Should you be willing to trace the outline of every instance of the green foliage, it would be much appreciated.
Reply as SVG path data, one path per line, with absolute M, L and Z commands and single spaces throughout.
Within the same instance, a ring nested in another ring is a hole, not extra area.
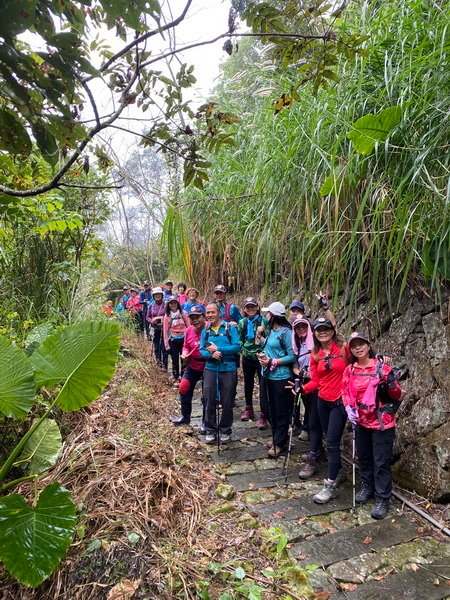
M 4 367 L 1 373 L 2 384 L 1 407 L 13 415 L 31 410 L 35 387 L 47 386 L 46 396 L 51 396 L 49 390 L 56 387 L 58 391 L 55 398 L 42 415 L 34 420 L 30 428 L 14 448 L 0 470 L 0 483 L 4 482 L 13 466 L 23 465 L 29 475 L 2 485 L 3 492 L 25 479 L 34 478 L 54 464 L 61 448 L 61 434 L 55 421 L 49 418 L 55 406 L 60 405 L 65 410 L 75 410 L 90 403 L 96 399 L 113 374 L 119 346 L 119 333 L 117 324 L 103 321 L 96 323 L 88 322 L 68 327 L 51 335 L 29 357 L 22 351 L 0 338 L 0 345 Z M 30 507 L 19 494 L 11 494 L 0 500 L 0 558 L 12 575 L 28 586 L 36 587 L 53 572 L 67 551 L 74 534 L 76 525 L 75 508 L 69 493 L 56 482 L 44 487 L 34 507 Z
M 197 251 L 190 256 L 191 270 L 204 288 L 221 279 L 236 288 L 259 291 L 275 290 L 278 298 L 290 299 L 293 288 L 301 288 L 306 296 L 324 288 L 336 295 L 343 292 L 350 311 L 355 308 L 356 300 L 367 294 L 374 305 L 387 296 L 395 308 L 408 284 L 420 278 L 423 285 L 437 292 L 448 274 L 448 176 L 450 169 L 447 134 L 449 99 L 441 90 L 450 88 L 445 20 L 450 4 L 415 0 L 399 3 L 394 2 L 351 4 L 338 20 L 350 34 L 368 36 L 364 52 L 356 60 L 340 57 L 335 67 L 340 81 L 330 89 L 321 89 L 314 98 L 312 82 L 305 85 L 289 110 L 272 115 L 279 88 L 290 89 L 298 83 L 295 69 L 283 71 L 271 55 L 271 47 L 244 41 L 224 66 L 224 78 L 216 90 L 217 99 L 229 113 L 239 111 L 242 121 L 236 129 L 234 146 L 206 156 L 213 164 L 203 194 L 187 190 L 168 214 L 164 230 L 172 232 L 171 247 L 180 249 L 188 241 Z M 184 268 L 184 255 L 178 251 L 171 254 L 172 268 Z M 182 220 L 184 228 L 174 226 Z M 423 282 L 423 273 L 431 279 Z
M 8 417 L 17 418 L 24 418 L 34 404 L 34 381 L 32 365 L 30 364 L 25 352 L 13 345 L 5 337 L 0 337 L 0 354 L 2 358 L 0 362 L 0 412 Z
M 75 530 L 76 523 L 75 506 L 68 491 L 56 483 L 48 485 L 41 493 L 34 507 L 30 507 L 20 494 L 11 494 L 4 498 L 0 499 L 0 558 L 10 573 L 16 578 L 30 587 L 36 587 L 56 569 L 70 546 Z

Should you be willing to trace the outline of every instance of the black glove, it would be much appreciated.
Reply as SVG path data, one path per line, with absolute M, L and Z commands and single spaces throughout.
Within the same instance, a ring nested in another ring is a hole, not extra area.
M 324 311 L 327 311 L 329 308 L 328 302 L 326 296 L 322 294 L 321 293 L 318 297 L 318 301 L 319 307 L 320 308 Z
M 391 370 L 388 375 L 387 378 L 387 382 L 389 390 L 390 389 L 395 389 L 396 385 L 396 378 L 394 372 Z

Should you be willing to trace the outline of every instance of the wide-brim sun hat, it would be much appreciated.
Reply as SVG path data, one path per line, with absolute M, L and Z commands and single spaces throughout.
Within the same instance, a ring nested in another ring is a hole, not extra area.
M 320 327 L 322 327 L 331 329 L 335 329 L 335 325 L 333 324 L 331 320 L 325 317 L 319 317 L 313 322 L 312 327 L 314 331 Z
M 273 302 L 267 307 L 262 308 L 262 311 L 269 312 L 273 315 L 276 316 L 285 316 L 286 312 L 286 309 L 284 305 L 280 302 Z
M 161 287 L 154 287 L 152 291 L 152 296 L 156 295 L 154 294 L 159 294 L 163 295 L 163 291 Z

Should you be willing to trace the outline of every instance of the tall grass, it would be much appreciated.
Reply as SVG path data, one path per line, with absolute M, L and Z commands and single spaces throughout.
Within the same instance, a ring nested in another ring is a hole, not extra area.
M 450 2 L 410 1 L 365 2 L 347 12 L 345 25 L 369 36 L 366 55 L 340 65 L 341 80 L 336 86 L 313 97 L 307 87 L 302 90 L 301 100 L 275 117 L 273 113 L 273 98 L 293 82 L 293 73 L 280 72 L 262 56 L 252 63 L 242 69 L 243 58 L 230 59 L 216 94 L 220 102 L 243 117 L 236 129 L 236 145 L 211 158 L 210 184 L 203 193 L 188 189 L 179 203 L 168 212 L 166 223 L 166 241 L 171 243 L 171 259 L 204 286 L 225 278 L 237 288 L 276 289 L 281 297 L 300 284 L 311 292 L 327 286 L 336 295 L 344 289 L 350 306 L 367 293 L 374 304 L 386 296 L 395 307 L 410 282 L 426 281 L 427 287 L 437 292 L 450 270 L 449 172 L 450 44 L 449 38 Z M 359 155 L 345 136 L 354 122 L 364 114 L 397 105 L 402 107 L 403 120 L 391 138 L 368 156 Z M 318 193 L 327 176 L 334 176 L 333 192 L 324 198 Z M 186 248 L 195 248 L 187 262 Z M 251 55 L 244 41 L 242 52 Z

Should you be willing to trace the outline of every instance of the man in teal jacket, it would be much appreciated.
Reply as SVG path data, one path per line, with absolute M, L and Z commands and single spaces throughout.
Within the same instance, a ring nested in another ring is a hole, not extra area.
M 220 308 L 217 303 L 209 303 L 206 308 L 206 318 L 209 324 L 202 332 L 200 343 L 200 353 L 206 360 L 203 382 L 203 395 L 205 406 L 206 443 L 211 444 L 217 442 L 217 434 L 220 433 L 220 443 L 228 443 L 231 438 L 233 419 L 233 404 L 235 393 L 237 376 L 236 357 L 240 349 L 240 345 L 237 328 L 220 319 Z M 218 400 L 222 406 L 220 420 L 217 424 L 216 408 Z

